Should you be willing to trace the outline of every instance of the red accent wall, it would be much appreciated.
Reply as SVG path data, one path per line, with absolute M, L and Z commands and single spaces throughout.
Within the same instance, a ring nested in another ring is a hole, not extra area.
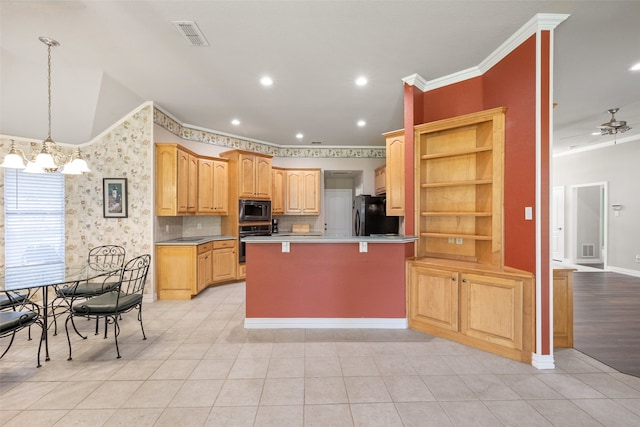
M 424 93 L 424 104 L 422 120 L 416 124 L 426 123 L 434 121 L 480 111 L 484 109 L 482 99 L 482 95 L 483 91 L 482 87 L 483 81 L 481 76 L 429 91 Z
M 412 252 L 413 243 L 368 243 L 368 252 L 360 254 L 358 243 L 290 243 L 290 253 L 282 253 L 280 243 L 247 243 L 247 258 L 252 261 L 246 264 L 246 318 L 406 318 L 405 271 L 405 260 Z
M 413 154 L 415 145 L 413 129 L 414 125 L 421 123 L 423 119 L 423 94 L 418 88 L 404 83 L 404 109 L 405 113 L 404 118 L 405 139 L 404 143 L 405 157 L 404 171 L 405 169 L 405 214 L 404 223 L 406 235 L 415 235 L 415 211 L 410 207 L 414 206 L 415 194 L 415 181 L 414 158 Z

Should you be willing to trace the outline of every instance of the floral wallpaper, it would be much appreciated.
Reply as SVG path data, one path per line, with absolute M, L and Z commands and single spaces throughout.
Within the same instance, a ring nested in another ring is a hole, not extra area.
M 385 158 L 386 154 L 385 147 L 375 148 L 363 148 L 307 147 L 289 147 L 272 145 L 225 136 L 202 130 L 190 128 L 181 124 L 157 108 L 154 108 L 153 117 L 155 123 L 182 139 L 235 149 L 239 149 L 267 154 L 277 157 L 337 158 Z

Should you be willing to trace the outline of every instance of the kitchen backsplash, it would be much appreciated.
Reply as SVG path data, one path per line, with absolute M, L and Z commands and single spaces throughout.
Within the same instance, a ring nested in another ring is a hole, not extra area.
M 156 218 L 155 233 L 157 243 L 158 242 L 169 240 L 181 237 L 208 236 L 221 235 L 221 218 L 217 216 L 199 216 L 167 217 L 161 216 Z

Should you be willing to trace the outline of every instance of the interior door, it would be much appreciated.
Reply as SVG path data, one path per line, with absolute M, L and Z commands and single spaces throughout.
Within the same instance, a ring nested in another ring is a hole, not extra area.
M 352 204 L 352 190 L 346 189 L 325 189 L 325 236 L 336 237 L 346 237 L 351 236 Z
M 563 261 L 565 257 L 564 249 L 565 235 L 565 199 L 564 201 L 565 193 L 565 186 L 553 187 L 552 200 L 552 259 L 558 261 Z

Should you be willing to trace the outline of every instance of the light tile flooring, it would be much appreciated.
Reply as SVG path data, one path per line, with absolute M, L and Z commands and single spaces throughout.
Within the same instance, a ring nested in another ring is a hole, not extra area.
M 72 335 L 73 361 L 67 361 L 67 345 L 64 333 L 51 338 L 51 361 L 36 369 L 36 341 L 27 341 L 24 332 L 0 363 L 0 425 L 11 426 L 288 426 L 640 426 L 640 379 L 620 373 L 572 349 L 555 351 L 556 370 L 543 370 L 410 330 L 374 330 L 312 329 L 244 330 L 244 282 L 210 288 L 192 301 L 160 301 L 143 305 L 143 317 L 148 340 L 142 342 L 139 325 L 133 312 L 124 316 L 120 338 L 122 359 L 116 359 L 112 333 L 106 341 L 92 333 L 86 341 Z M 91 332 L 94 322 L 79 321 L 81 329 Z

